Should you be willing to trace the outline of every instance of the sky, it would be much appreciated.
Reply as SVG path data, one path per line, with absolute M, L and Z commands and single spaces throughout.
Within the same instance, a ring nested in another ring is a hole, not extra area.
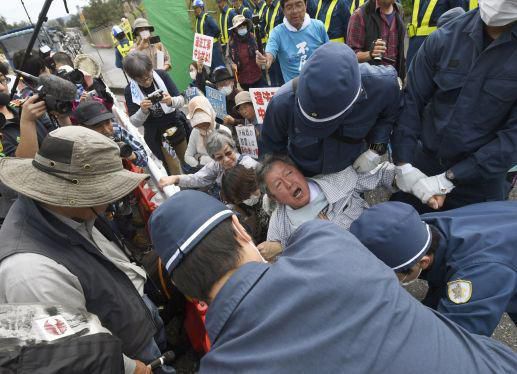
M 0 9 L 0 15 L 2 16 L 10 23 L 22 21 L 27 21 L 27 17 L 20 0 L 0 0 L 1 4 Z M 28 11 L 33 23 L 37 22 L 40 12 L 45 0 L 23 0 L 24 4 Z M 68 15 L 67 14 L 62 0 L 53 0 L 48 13 L 48 18 L 49 20 Z M 67 0 L 68 7 L 70 11 L 70 14 L 76 14 L 76 6 L 83 6 L 88 5 L 89 1 L 87 0 Z

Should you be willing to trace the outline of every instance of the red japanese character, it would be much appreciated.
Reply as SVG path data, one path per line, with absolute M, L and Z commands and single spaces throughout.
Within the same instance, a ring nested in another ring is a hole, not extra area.
M 264 101 L 262 96 L 262 92 L 258 91 L 256 91 L 255 90 L 254 95 L 257 105 L 264 105 Z

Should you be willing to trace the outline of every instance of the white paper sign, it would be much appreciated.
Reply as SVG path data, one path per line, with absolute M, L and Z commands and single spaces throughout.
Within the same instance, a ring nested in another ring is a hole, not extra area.
M 164 69 L 165 59 L 165 55 L 163 51 L 159 50 L 156 52 L 157 64 L 157 69 L 163 70 Z
M 43 340 L 47 341 L 51 341 L 67 336 L 74 334 L 74 332 L 70 326 L 64 318 L 60 315 L 53 316 L 32 320 L 32 328 L 33 332 Z
M 244 126 L 240 125 L 235 127 L 236 130 L 241 151 L 243 155 L 248 155 L 256 159 L 258 158 L 258 147 L 256 135 L 255 131 L 255 127 L 252 125 L 248 125 Z
M 192 58 L 194 61 L 198 61 L 202 57 L 204 61 L 204 65 L 211 66 L 212 62 L 213 37 L 208 36 L 196 33 L 195 32 Z
M 258 124 L 263 124 L 264 119 L 266 112 L 267 107 L 272 98 L 279 88 L 277 87 L 268 87 L 266 88 L 250 88 L 249 90 L 255 112 L 256 117 Z

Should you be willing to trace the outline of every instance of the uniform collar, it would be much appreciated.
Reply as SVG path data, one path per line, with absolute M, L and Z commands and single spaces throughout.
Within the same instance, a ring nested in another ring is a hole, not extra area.
M 208 308 L 206 319 L 206 328 L 212 345 L 214 345 L 230 317 L 241 302 L 269 268 L 268 263 L 250 262 L 238 268 L 224 285 Z
M 438 227 L 433 226 L 436 230 L 440 236 L 438 248 L 436 250 L 433 257 L 433 263 L 431 267 L 425 274 L 423 278 L 428 281 L 429 285 L 438 285 L 444 282 L 445 277 L 447 277 L 446 264 L 447 240 L 444 235 Z

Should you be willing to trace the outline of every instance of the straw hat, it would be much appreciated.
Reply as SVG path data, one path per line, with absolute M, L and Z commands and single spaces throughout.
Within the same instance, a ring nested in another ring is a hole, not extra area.
M 246 23 L 246 25 L 248 28 L 249 29 L 251 25 L 251 23 L 245 16 L 241 15 L 236 15 L 232 20 L 232 27 L 228 28 L 228 30 L 232 30 L 237 28 L 243 24 L 244 23 Z
M 111 203 L 125 196 L 135 189 L 141 182 L 150 176 L 144 174 L 129 172 L 123 168 L 118 145 L 107 137 L 90 129 L 78 126 L 66 126 L 53 131 L 46 137 L 34 159 L 6 158 L 0 160 L 0 181 L 10 188 L 34 200 L 55 206 L 68 207 L 92 207 Z

